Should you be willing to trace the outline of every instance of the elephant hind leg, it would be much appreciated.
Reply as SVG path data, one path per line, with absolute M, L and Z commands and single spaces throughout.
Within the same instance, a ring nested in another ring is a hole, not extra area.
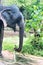
M 0 54 L 1 56 L 2 46 L 3 38 L 4 30 L 4 26 L 3 21 L 0 20 Z

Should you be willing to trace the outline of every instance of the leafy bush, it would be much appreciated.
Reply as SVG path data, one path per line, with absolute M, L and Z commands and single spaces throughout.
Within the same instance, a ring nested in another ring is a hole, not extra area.
M 39 50 L 43 50 L 43 42 L 42 38 L 37 38 L 35 37 L 31 42 L 31 43 L 34 48 L 35 49 Z
M 23 48 L 24 49 L 23 52 L 26 52 L 32 54 L 36 55 L 40 55 L 43 56 L 43 52 L 42 54 L 43 50 L 42 52 L 43 48 L 43 6 L 39 4 L 32 4 L 34 5 L 26 6 L 26 10 L 27 14 L 25 18 L 26 18 L 26 26 L 25 30 L 29 32 L 32 28 L 34 31 L 34 37 L 29 43 L 28 41 L 30 40 L 27 40 L 27 41 Z M 41 29 L 40 30 L 40 31 L 37 30 Z M 30 47 L 30 51 L 29 49 Z M 25 51 L 25 50 L 26 50 L 27 51 Z
M 34 28 L 37 30 L 42 27 L 40 26 L 41 22 L 43 19 L 43 6 L 41 5 L 29 5 L 31 6 L 26 6 L 26 9 L 25 7 L 27 14 L 25 17 L 27 19 L 26 22 L 26 29 L 29 28 L 27 29 L 31 28 L 29 29 Z M 32 28 L 29 27 L 30 25 L 31 27 Z
M 30 37 L 30 39 L 28 38 L 23 47 L 23 46 L 22 53 L 31 54 L 33 55 L 43 56 L 43 40 L 41 39 L 38 42 L 36 39 L 34 41 L 36 41 L 36 42 L 33 42 L 31 43 L 31 41 L 33 41 L 34 38 L 33 37 L 32 38 Z M 31 40 L 30 40 L 31 39 Z
M 23 47 L 22 52 L 22 53 L 26 53 L 33 54 L 34 49 L 32 45 L 30 44 L 29 40 L 27 41 L 26 42 Z

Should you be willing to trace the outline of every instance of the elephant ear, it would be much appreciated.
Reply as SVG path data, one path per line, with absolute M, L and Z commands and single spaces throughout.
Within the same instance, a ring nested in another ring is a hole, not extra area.
M 2 16 L 4 21 L 5 20 L 5 23 L 7 23 L 7 25 L 8 27 L 13 28 L 14 31 L 16 31 L 16 23 L 13 21 L 13 18 L 12 18 L 13 17 L 13 14 L 12 11 L 6 11 L 6 10 L 4 12 L 2 12 Z M 13 22 L 14 22 L 14 23 Z
M 2 15 L 4 18 L 5 19 L 7 20 L 5 21 L 9 21 L 10 20 L 10 16 L 7 11 L 4 11 L 2 14 Z

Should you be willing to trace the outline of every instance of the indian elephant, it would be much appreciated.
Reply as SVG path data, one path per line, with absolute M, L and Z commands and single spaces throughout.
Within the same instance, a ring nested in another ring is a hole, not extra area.
M 12 28 L 15 32 L 16 30 L 16 23 L 19 27 L 19 48 L 15 48 L 14 47 L 15 51 L 20 52 L 22 48 L 23 42 L 24 29 L 24 17 L 20 10 L 16 5 L 8 6 L 4 6 L 0 5 L 0 57 L 2 55 L 1 50 L 2 52 L 2 45 L 4 32 L 4 26 L 6 26 Z

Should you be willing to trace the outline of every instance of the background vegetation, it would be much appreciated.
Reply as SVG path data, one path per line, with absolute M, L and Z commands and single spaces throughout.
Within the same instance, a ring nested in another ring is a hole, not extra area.
M 2 3 L 4 5 L 9 5 L 7 6 L 14 4 L 15 4 L 20 8 L 21 7 L 23 11 L 22 12 L 24 16 L 25 22 L 26 23 L 25 28 L 26 33 L 29 33 L 27 37 L 27 39 L 23 46 L 23 48 L 21 52 L 24 53 L 30 53 L 31 54 L 43 56 L 43 0 L 3 0 Z

